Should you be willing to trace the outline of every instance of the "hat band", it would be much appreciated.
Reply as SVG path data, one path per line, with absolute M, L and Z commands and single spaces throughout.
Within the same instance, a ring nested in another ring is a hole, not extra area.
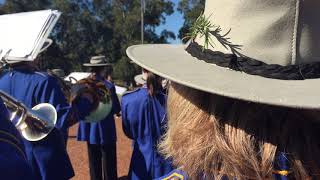
M 282 66 L 277 64 L 267 64 L 261 61 L 257 60 L 247 57 L 238 57 L 233 54 L 225 54 L 221 52 L 215 51 L 208 49 L 203 50 L 203 46 L 202 46 L 195 42 L 191 42 L 186 50 L 190 55 L 196 58 L 204 61 L 211 64 L 215 64 L 222 67 L 229 68 L 233 70 L 240 71 L 244 72 L 248 74 L 261 76 L 267 78 L 286 80 L 299 80 L 320 78 L 320 62 L 307 63 L 303 64 L 295 65 Z

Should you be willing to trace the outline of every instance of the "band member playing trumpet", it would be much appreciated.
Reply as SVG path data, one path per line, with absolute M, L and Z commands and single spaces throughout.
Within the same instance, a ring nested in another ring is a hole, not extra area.
M 16 25 L 27 19 L 34 22 L 37 25 L 27 31 L 26 36 L 30 36 L 30 42 L 19 41 L 10 32 L 11 28 L 14 34 L 18 29 L 14 26 L 8 26 L 6 32 L 9 37 L 13 38 L 11 43 L 1 43 L 1 49 L 9 49 L 4 55 L 2 53 L 0 61 L 3 65 L 0 70 L 0 83 L 1 97 L 10 111 L 10 118 L 12 122 L 21 133 L 23 137 L 25 148 L 26 158 L 33 171 L 34 177 L 32 180 L 67 180 L 74 176 L 74 172 L 68 155 L 66 149 L 64 141 L 67 137 L 67 130 L 70 125 L 67 119 L 73 108 L 69 104 L 59 86 L 57 79 L 45 72 L 39 72 L 38 67 L 37 56 L 51 45 L 54 41 L 46 39 L 57 21 L 61 13 L 55 10 L 47 10 L 43 11 L 31 12 L 25 14 L 2 16 L 2 20 L 0 24 L 6 22 L 8 23 L 14 21 Z M 47 103 L 48 110 L 54 113 L 44 112 L 37 117 L 36 114 L 43 103 Z M 23 122 L 25 126 L 20 126 L 20 123 L 16 123 L 13 118 L 20 109 L 25 116 L 21 116 L 17 122 Z M 82 105 L 76 108 L 81 112 L 86 112 Z M 33 138 L 33 135 L 38 133 L 44 137 Z M 53 123 L 46 123 L 45 118 L 51 119 Z M 29 43 L 33 43 L 35 47 L 26 47 Z M 11 111 L 16 107 L 18 111 Z M 55 118 L 49 118 L 52 114 Z M 22 28 L 20 33 L 24 33 Z M 20 47 L 21 44 L 26 46 Z M 26 177 L 21 179 L 29 179 Z
M 111 94 L 112 106 L 111 113 L 107 117 L 102 120 L 98 122 L 80 122 L 77 139 L 80 141 L 87 141 L 89 161 L 91 180 L 101 180 L 103 176 L 104 179 L 113 180 L 117 179 L 117 173 L 116 150 L 116 133 L 114 115 L 119 114 L 120 110 L 120 104 L 117 96 L 115 90 L 114 84 L 109 81 L 103 78 L 111 74 L 111 64 L 107 62 L 105 56 L 96 56 L 91 58 L 90 62 L 83 65 L 89 67 L 92 73 L 90 78 L 104 83 L 105 87 L 109 90 Z
M 0 165 L 1 179 L 19 180 L 24 179 L 34 179 L 31 167 L 29 165 L 25 154 L 23 142 L 21 136 L 13 125 L 8 118 L 8 112 L 1 99 L 0 100 L 0 159 L 1 163 Z
M 74 174 L 70 160 L 65 148 L 64 139 L 67 133 L 68 126 L 66 118 L 71 110 L 71 108 L 58 85 L 57 80 L 53 77 L 43 72 L 39 72 L 37 68 L 37 61 L 32 62 L 17 62 L 9 65 L 9 70 L 3 72 L 0 77 L 0 89 L 12 96 L 30 108 L 40 103 L 50 103 L 56 108 L 58 117 L 56 127 L 45 139 L 35 142 L 24 141 L 28 160 L 33 169 L 36 180 L 40 179 L 44 180 L 69 179 L 74 176 Z

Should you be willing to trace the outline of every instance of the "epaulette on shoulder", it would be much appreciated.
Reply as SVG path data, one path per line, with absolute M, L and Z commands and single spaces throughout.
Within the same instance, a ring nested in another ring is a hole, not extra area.
M 179 170 L 176 170 L 172 171 L 168 174 L 156 180 L 187 180 L 187 176 L 186 175 L 183 171 Z

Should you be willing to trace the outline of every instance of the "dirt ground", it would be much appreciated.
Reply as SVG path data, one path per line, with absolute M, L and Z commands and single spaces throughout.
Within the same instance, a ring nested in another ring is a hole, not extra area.
M 86 143 L 77 141 L 76 138 L 78 126 L 76 125 L 70 129 L 69 133 L 68 148 L 68 152 L 72 162 L 75 173 L 75 177 L 71 180 L 90 180 L 87 150 Z M 121 119 L 116 119 L 117 137 L 117 164 L 118 176 L 120 180 L 125 180 L 128 172 L 130 161 L 132 150 L 131 145 L 131 141 L 124 135 L 122 130 Z

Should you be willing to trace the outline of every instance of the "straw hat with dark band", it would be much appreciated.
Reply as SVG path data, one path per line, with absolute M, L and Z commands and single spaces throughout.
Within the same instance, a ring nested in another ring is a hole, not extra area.
M 232 0 L 207 0 L 204 13 L 201 20 L 206 20 L 213 25 L 209 29 L 210 38 L 200 31 L 195 39 L 186 45 L 149 44 L 132 46 L 127 49 L 127 55 L 138 65 L 172 81 L 200 90 L 237 99 L 267 104 L 308 109 L 316 109 L 320 108 L 319 94 L 320 90 L 320 24 L 318 20 L 320 16 L 320 1 L 266 0 L 238 1 Z M 207 39 L 210 43 L 205 43 Z
M 111 66 L 112 64 L 108 62 L 105 56 L 93 56 L 90 60 L 90 62 L 88 63 L 84 63 L 83 66 L 92 67 L 107 66 Z

